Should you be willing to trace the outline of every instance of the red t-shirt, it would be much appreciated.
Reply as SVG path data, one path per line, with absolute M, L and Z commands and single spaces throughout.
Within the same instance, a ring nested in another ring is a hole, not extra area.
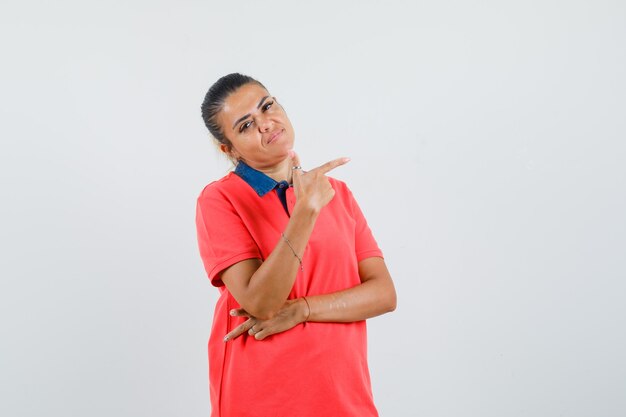
M 260 196 L 241 178 L 232 172 L 221 179 L 206 186 L 198 197 L 196 219 L 199 249 L 208 277 L 221 293 L 216 305 L 209 343 L 209 377 L 212 417 L 327 417 L 367 417 L 378 416 L 373 400 L 367 360 L 366 321 L 347 323 L 307 322 L 259 341 L 246 333 L 225 344 L 223 337 L 246 318 L 229 316 L 229 310 L 240 307 L 220 279 L 220 271 L 242 260 L 252 258 L 266 259 L 279 240 L 290 219 L 275 191 Z M 336 194 L 329 204 L 322 209 L 302 257 L 304 268 L 298 275 L 288 298 L 331 293 L 359 285 L 358 262 L 368 257 L 383 256 L 354 197 L 344 182 L 329 177 Z M 287 191 L 287 206 L 291 214 L 295 203 L 294 189 L 290 187 Z

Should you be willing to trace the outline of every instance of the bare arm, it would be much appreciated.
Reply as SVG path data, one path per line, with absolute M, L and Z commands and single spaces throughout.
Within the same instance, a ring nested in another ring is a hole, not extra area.
M 244 309 L 257 317 L 265 319 L 272 317 L 285 301 L 292 287 L 300 267 L 299 261 L 285 241 L 281 239 L 267 259 L 263 262 L 259 259 L 249 259 L 236 263 L 222 272 L 221 278 L 231 294 Z M 289 240 L 296 253 L 302 254 L 310 236 L 317 217 L 315 213 L 308 213 L 295 208 L 284 234 Z
M 396 306 L 396 293 L 390 274 L 382 257 L 370 257 L 359 262 L 359 273 L 361 280 L 361 284 L 345 290 L 327 294 L 306 297 L 306 301 L 302 298 L 295 300 L 287 300 L 275 316 L 267 320 L 261 320 L 243 309 L 233 310 L 231 314 L 250 318 L 225 336 L 225 341 L 231 340 L 246 332 L 255 336 L 256 340 L 261 340 L 268 336 L 285 331 L 305 321 L 318 322 L 354 322 L 377 316 L 395 310 Z
M 350 322 L 363 320 L 396 310 L 396 292 L 390 274 L 382 257 L 371 257 L 359 262 L 359 273 L 362 283 L 352 288 L 329 294 L 305 297 L 311 310 L 306 321 L 317 322 Z
M 332 169 L 347 162 L 348 158 L 340 158 L 305 173 L 300 170 L 293 170 L 293 182 L 296 195 L 296 204 L 284 233 L 291 245 L 291 249 L 285 239 L 281 239 L 266 260 L 250 259 L 239 262 L 221 272 L 221 278 L 227 288 L 243 309 L 260 319 L 270 319 L 282 308 L 292 288 L 300 266 L 299 261 L 294 252 L 301 258 L 321 209 L 330 202 L 334 195 L 334 191 L 325 174 Z M 295 152 L 292 159 L 293 166 L 299 166 L 300 162 Z

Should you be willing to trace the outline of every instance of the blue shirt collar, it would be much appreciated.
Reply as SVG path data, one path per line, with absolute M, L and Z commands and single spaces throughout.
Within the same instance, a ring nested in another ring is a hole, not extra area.
M 242 161 L 239 161 L 234 171 L 234 172 L 250 185 L 259 196 L 262 197 L 276 187 L 279 183 L 263 173 L 251 167 Z

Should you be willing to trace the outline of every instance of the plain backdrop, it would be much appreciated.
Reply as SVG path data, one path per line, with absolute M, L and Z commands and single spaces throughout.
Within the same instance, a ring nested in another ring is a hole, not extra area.
M 217 290 L 209 284 L 196 247 L 195 200 L 205 184 L 228 173 L 229 163 L 219 154 L 200 118 L 200 104 L 208 87 L 221 76 L 236 71 L 258 78 L 284 105 L 296 130 L 296 148 L 306 169 L 340 156 L 351 156 L 351 163 L 332 172 L 351 186 L 383 251 L 398 290 L 397 311 L 368 321 L 369 355 L 374 394 L 381 416 L 478 417 L 626 416 L 626 220 L 626 4 L 622 1 L 237 1 L 2 1 L 0 12 L 1 263 L 0 415 L 9 417 L 52 416 L 209 416 L 207 344 Z

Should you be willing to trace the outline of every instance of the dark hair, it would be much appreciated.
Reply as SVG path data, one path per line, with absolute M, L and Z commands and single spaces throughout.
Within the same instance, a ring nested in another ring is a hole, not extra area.
M 222 109 L 226 98 L 242 86 L 251 83 L 255 83 L 264 88 L 263 84 L 249 76 L 238 73 L 232 73 L 218 79 L 209 89 L 205 96 L 204 100 L 201 106 L 201 113 L 204 122 L 212 136 L 221 144 L 225 144 L 230 151 L 232 145 L 223 132 L 222 128 L 217 121 L 217 115 Z

